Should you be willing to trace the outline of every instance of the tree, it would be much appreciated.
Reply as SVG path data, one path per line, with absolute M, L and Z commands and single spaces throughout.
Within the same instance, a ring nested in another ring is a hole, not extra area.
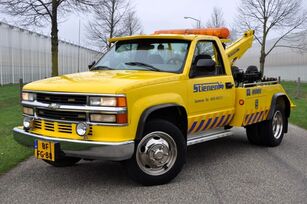
M 209 27 L 224 27 L 226 24 L 223 16 L 223 12 L 221 8 L 215 7 L 214 6 L 213 13 L 211 15 L 210 19 L 207 21 L 206 26 Z
M 125 17 L 123 21 L 123 26 L 124 32 L 125 30 L 127 31 L 123 33 L 126 35 L 132 35 L 143 32 L 142 31 L 142 27 L 140 22 L 136 15 L 136 12 L 133 10 L 129 10 L 131 11 L 128 11 L 126 16 Z
M 104 43 L 103 47 L 111 47 L 111 43 L 108 42 L 108 39 L 113 37 L 120 36 L 124 34 L 124 32 L 121 26 L 121 23 L 129 7 L 129 3 L 125 0 L 100 0 L 99 4 L 93 9 L 93 20 L 89 23 L 88 28 L 88 38 L 96 44 L 98 44 L 101 49 L 100 43 Z
M 297 37 L 299 33 L 305 29 L 306 21 L 306 11 L 302 9 L 303 7 L 301 0 L 241 0 L 241 3 L 239 7 L 238 25 L 240 30 L 247 29 L 254 29 L 256 33 L 255 34 L 255 39 L 261 46 L 259 63 L 260 61 L 260 71 L 264 74 L 264 67 L 266 58 L 275 48 L 280 47 L 285 47 L 297 49 L 303 49 L 305 45 Z M 271 47 L 267 48 L 266 44 L 270 34 L 277 36 L 273 43 Z
M 142 27 L 134 9 L 130 5 L 128 0 L 100 0 L 100 4 L 94 9 L 93 16 L 93 20 L 89 23 L 88 28 L 88 36 L 89 40 L 93 42 L 97 46 L 101 49 L 101 46 L 103 49 L 111 47 L 111 43 L 109 43 L 107 39 L 124 35 L 131 35 L 142 32 Z
M 52 76 L 57 76 L 59 72 L 58 71 L 58 17 L 76 10 L 81 10 L 89 6 L 95 6 L 94 1 L 88 0 L 26 0 L 28 1 L 20 0 L 0 0 L 0 6 L 4 12 L 11 16 L 18 18 L 23 26 L 46 26 L 47 24 L 51 24 L 51 37 L 52 71 Z

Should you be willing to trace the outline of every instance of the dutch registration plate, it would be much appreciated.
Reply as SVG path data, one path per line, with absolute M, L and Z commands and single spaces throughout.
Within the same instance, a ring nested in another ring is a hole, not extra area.
M 55 156 L 56 150 L 55 152 L 56 144 L 56 143 L 48 141 L 36 140 L 35 141 L 34 147 L 35 149 L 35 153 L 34 153 L 36 158 L 38 159 L 42 159 L 46 160 L 55 161 Z

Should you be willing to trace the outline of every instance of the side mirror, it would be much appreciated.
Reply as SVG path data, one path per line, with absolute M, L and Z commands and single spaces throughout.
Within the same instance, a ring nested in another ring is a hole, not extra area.
M 190 77 L 192 78 L 198 76 L 198 75 L 203 76 L 208 75 L 208 73 L 215 71 L 216 66 L 216 62 L 214 60 L 210 59 L 198 59 L 195 63 L 193 67 L 192 68 L 192 72 L 190 73 Z
M 96 63 L 96 61 L 93 61 L 92 63 L 88 65 L 88 66 L 89 71 Z

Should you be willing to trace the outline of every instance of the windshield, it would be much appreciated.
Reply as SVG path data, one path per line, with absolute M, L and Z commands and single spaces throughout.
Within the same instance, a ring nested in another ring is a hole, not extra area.
M 178 73 L 182 71 L 185 61 L 190 43 L 190 41 L 177 40 L 173 40 L 147 39 L 138 40 L 132 41 L 121 41 L 115 44 L 96 64 L 92 69 L 93 70 L 105 69 L 108 70 L 112 69 L 117 70 L 145 70 L 156 71 L 171 72 Z

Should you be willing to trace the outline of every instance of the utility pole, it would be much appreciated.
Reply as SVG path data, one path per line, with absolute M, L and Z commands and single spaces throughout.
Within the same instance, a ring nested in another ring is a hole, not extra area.
M 81 40 L 80 38 L 81 34 L 81 21 L 79 17 L 79 26 L 78 41 L 78 67 L 77 72 L 80 72 L 80 48 L 81 44 L 80 46 Z
M 197 22 L 197 28 L 200 29 L 201 27 L 201 20 L 191 17 L 187 16 L 189 17 L 184 17 L 184 19 L 191 19 Z

